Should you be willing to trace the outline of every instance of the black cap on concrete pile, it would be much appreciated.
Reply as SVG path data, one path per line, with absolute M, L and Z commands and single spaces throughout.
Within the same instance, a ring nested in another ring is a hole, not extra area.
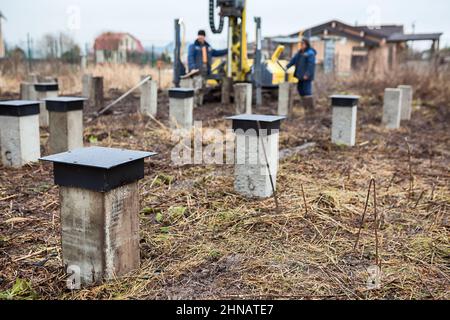
M 0 116 L 5 116 L 20 117 L 27 116 L 36 115 L 40 113 L 40 102 L 36 101 L 16 100 L 11 100 L 9 101 L 0 101 Z
M 287 118 L 284 116 L 260 115 L 248 114 L 244 114 L 225 118 L 233 121 L 233 130 L 243 130 L 244 132 L 250 130 L 255 130 L 259 135 L 259 128 L 262 130 L 267 130 L 268 135 L 278 132 L 280 128 L 282 119 L 283 120 Z
M 41 92 L 53 91 L 57 91 L 59 90 L 59 86 L 58 83 L 39 83 L 34 85 L 36 91 Z
M 180 99 L 184 99 L 194 97 L 194 89 L 184 88 L 174 88 L 169 90 L 169 98 Z
M 83 110 L 84 106 L 84 101 L 88 100 L 86 98 L 74 97 L 58 97 L 56 98 L 50 98 L 45 100 L 46 103 L 46 107 L 48 111 L 57 112 L 66 112 L 70 111 Z
M 106 192 L 119 187 L 139 180 L 144 177 L 144 159 L 156 155 L 156 153 L 150 152 L 134 151 L 119 149 L 96 147 L 78 149 L 42 158 L 40 160 L 54 162 L 54 176 L 55 184 L 61 186 L 85 189 L 100 192 Z
M 357 106 L 358 102 L 359 102 L 360 96 L 352 95 L 333 95 L 331 96 L 330 96 L 332 104 L 332 106 L 337 107 L 350 107 Z

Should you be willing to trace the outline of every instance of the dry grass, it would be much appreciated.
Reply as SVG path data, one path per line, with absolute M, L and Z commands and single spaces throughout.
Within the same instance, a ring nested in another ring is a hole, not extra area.
M 320 104 L 313 122 L 303 123 L 303 112 L 297 107 L 293 119 L 284 123 L 280 140 L 281 148 L 293 148 L 309 141 L 316 141 L 317 147 L 283 159 L 277 180 L 282 214 L 276 214 L 273 199 L 257 201 L 243 198 L 234 192 L 232 166 L 187 166 L 179 169 L 169 165 L 170 152 L 174 144 L 168 131 L 153 122 L 135 115 L 111 115 L 101 118 L 87 126 L 84 138 L 97 137 L 99 145 L 157 151 L 160 155 L 146 163 L 146 177 L 141 183 L 141 269 L 127 276 L 95 287 L 72 292 L 65 288 L 59 245 L 59 211 L 58 188 L 53 186 L 51 165 L 37 164 L 16 170 L 0 167 L 0 281 L 0 292 L 9 293 L 17 279 L 23 279 L 12 298 L 71 299 L 214 299 L 218 298 L 319 299 L 449 299 L 450 271 L 450 247 L 448 214 L 450 210 L 450 147 L 448 99 L 444 109 L 430 103 L 420 108 L 416 103 L 412 122 L 405 123 L 401 130 L 389 131 L 380 127 L 381 111 L 378 94 L 379 79 L 372 83 L 374 94 L 365 95 L 359 111 L 358 132 L 358 145 L 351 149 L 331 145 L 329 141 L 331 120 L 326 96 L 331 93 L 348 91 L 347 82 L 320 82 Z M 373 201 L 369 202 L 368 215 L 357 249 L 353 248 L 355 243 L 371 177 L 377 181 L 377 207 L 379 215 L 379 252 L 383 273 L 381 290 L 367 290 L 367 267 L 374 265 L 376 248 L 374 234 Z M 233 107 L 214 104 L 195 110 L 195 119 L 220 119 L 233 112 Z M 204 127 L 212 127 L 222 130 L 230 126 L 225 120 L 204 122 Z M 275 102 L 269 102 L 259 113 L 275 112 Z M 167 124 L 165 99 L 158 118 Z M 357 89 L 355 82 L 350 92 L 364 95 L 367 89 L 363 86 Z M 307 216 L 301 188 L 303 184 L 308 210 Z M 46 149 L 47 134 L 43 134 L 42 142 Z M 410 190 L 411 172 L 414 184 Z M 411 148 L 409 154 L 406 137 Z
M 363 71 L 354 74 L 348 79 L 344 80 L 343 84 L 347 90 L 356 90 L 362 94 L 366 99 L 375 99 L 371 102 L 382 102 L 385 88 L 395 88 L 399 85 L 406 84 L 412 85 L 415 89 L 415 96 L 418 105 L 447 105 L 450 100 L 450 66 L 431 67 L 410 65 L 399 67 L 390 71 L 382 77 L 376 76 L 370 73 Z
M 83 73 L 89 73 L 95 76 L 100 76 L 104 77 L 104 88 L 107 88 L 107 93 L 111 90 L 116 90 L 124 92 L 131 88 L 139 82 L 142 75 L 151 75 L 155 80 L 159 81 L 159 70 L 148 66 L 141 66 L 134 64 L 113 64 L 91 65 L 83 72 L 79 66 L 59 63 L 59 61 L 54 63 L 36 63 L 32 72 L 42 77 L 57 77 L 60 84 L 60 93 L 64 95 L 75 94 L 81 93 L 81 81 Z M 12 93 L 17 94 L 20 90 L 20 83 L 27 80 L 28 74 L 26 66 L 22 64 L 18 68 L 18 73 L 11 73 L 11 67 L 7 65 L 0 66 L 0 94 Z M 172 78 L 172 69 L 168 67 L 161 70 L 161 88 L 164 89 L 171 86 Z

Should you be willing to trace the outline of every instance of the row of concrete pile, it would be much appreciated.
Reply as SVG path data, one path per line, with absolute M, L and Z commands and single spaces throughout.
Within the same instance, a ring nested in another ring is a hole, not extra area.
M 83 109 L 86 98 L 74 97 L 58 97 L 56 84 L 36 84 L 22 89 L 36 100 L 0 101 L 0 142 L 2 153 L 2 161 L 5 167 L 18 167 L 40 159 L 40 143 L 39 126 L 49 126 L 49 146 L 51 155 L 40 160 L 53 162 L 55 182 L 60 188 L 62 247 L 63 262 L 68 273 L 72 274 L 70 287 L 77 288 L 121 276 L 140 267 L 139 242 L 139 194 L 138 181 L 144 177 L 144 159 L 155 155 L 156 153 L 95 147 L 83 148 Z M 251 84 L 238 84 L 234 86 L 238 115 L 226 119 L 232 120 L 232 128 L 235 134 L 235 167 L 234 186 L 236 192 L 250 198 L 267 198 L 275 193 L 279 160 L 279 133 L 282 121 L 287 115 L 272 116 L 251 114 Z M 355 145 L 358 96 L 334 95 L 331 99 L 333 118 L 331 137 L 334 144 Z M 169 90 L 170 125 L 173 130 L 181 129 L 189 137 L 193 126 L 193 112 L 195 101 L 195 90 L 190 88 L 177 88 Z M 403 86 L 399 89 L 386 89 L 383 121 L 388 127 L 397 128 L 401 119 L 409 119 L 411 115 L 412 88 Z M 157 114 L 157 84 L 150 80 L 141 86 L 141 112 L 153 117 Z M 281 85 L 280 102 L 282 110 L 288 111 L 290 103 L 284 95 L 289 85 Z
M 359 100 L 359 96 L 337 95 L 331 96 L 332 106 L 332 127 L 331 138 L 333 143 L 341 145 L 354 146 L 356 142 L 357 112 L 357 107 Z M 412 111 L 413 91 L 411 86 L 403 85 L 395 89 L 388 88 L 385 92 L 382 124 L 390 129 L 398 129 L 402 120 L 410 120 Z M 173 89 L 169 91 L 170 103 L 170 115 L 171 127 L 181 129 L 190 130 L 193 125 L 193 110 L 195 106 L 197 92 L 193 89 L 181 88 L 179 89 Z M 234 90 L 236 110 L 236 114 L 252 114 L 252 85 L 247 83 L 243 83 L 234 85 Z M 279 89 L 278 115 L 285 117 L 289 116 L 292 105 L 293 96 L 292 84 L 288 83 L 282 83 Z
M 0 101 L 0 141 L 2 161 L 5 167 L 18 167 L 40 160 L 40 127 L 49 127 L 49 149 L 52 156 L 41 158 L 41 160 L 54 162 L 54 183 L 60 186 L 62 257 L 66 272 L 74 277 L 68 284 L 70 288 L 78 288 L 122 275 L 138 268 L 140 263 L 139 248 L 139 195 L 138 182 L 144 175 L 144 159 L 155 154 L 151 153 L 103 148 L 83 148 L 83 110 L 86 98 L 78 97 L 58 97 L 58 83 L 40 83 L 33 81 L 21 85 L 22 100 Z
M 383 116 L 382 121 L 385 126 L 390 129 L 399 129 L 402 121 L 410 121 L 412 113 L 413 89 L 411 86 L 403 85 L 396 88 L 386 88 L 385 90 L 383 112 Z
M 58 97 L 58 83 L 52 83 L 25 83 L 21 85 L 21 95 L 26 99 L 0 102 L 0 146 L 2 163 L 6 167 L 20 167 L 32 162 L 38 161 L 41 155 L 40 136 L 40 128 L 49 127 L 49 148 L 51 153 L 58 153 L 83 147 L 83 109 L 85 99 L 80 97 Z

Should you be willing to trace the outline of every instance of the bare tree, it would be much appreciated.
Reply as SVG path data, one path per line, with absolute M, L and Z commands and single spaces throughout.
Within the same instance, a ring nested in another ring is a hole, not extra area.
M 39 46 L 45 58 L 50 59 L 54 59 L 62 57 L 64 53 L 73 51 L 77 46 L 73 37 L 69 34 L 60 32 L 62 33 L 56 34 L 52 34 L 48 33 L 43 36 L 39 43 Z
M 57 56 L 57 49 L 58 51 L 57 44 L 57 38 L 55 35 L 51 34 L 45 34 L 39 42 L 39 46 L 45 58 L 50 59 L 55 59 Z

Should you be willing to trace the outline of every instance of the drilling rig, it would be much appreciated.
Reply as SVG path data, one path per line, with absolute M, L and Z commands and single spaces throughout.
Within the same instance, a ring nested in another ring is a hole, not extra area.
M 255 18 L 257 29 L 257 39 L 255 59 L 249 59 L 248 54 L 247 29 L 247 0 L 209 0 L 209 20 L 210 28 L 213 34 L 219 34 L 223 33 L 227 22 L 228 54 L 225 62 L 219 59 L 215 60 L 212 65 L 212 74 L 207 82 L 210 87 L 216 87 L 222 84 L 224 78 L 230 79 L 234 82 L 253 82 L 256 87 L 273 88 L 277 88 L 279 83 L 287 81 L 292 82 L 296 82 L 291 68 L 288 72 L 284 69 L 288 62 L 279 59 L 284 50 L 283 46 L 278 47 L 270 59 L 263 60 L 261 52 L 261 43 L 258 44 L 258 35 L 261 42 L 261 18 Z M 181 61 L 181 49 L 183 46 L 181 39 L 181 27 L 180 20 L 176 20 L 175 25 L 175 61 L 174 66 L 175 70 L 174 79 L 174 83 L 177 84 L 185 69 Z M 216 12 L 217 7 L 219 10 L 219 18 L 217 23 Z
M 246 0 L 209 0 L 209 19 L 211 31 L 215 34 L 219 34 L 222 33 L 225 25 L 225 18 L 228 18 L 228 50 L 227 61 L 225 71 L 228 78 L 232 78 L 234 82 L 248 81 L 251 68 L 248 57 L 247 45 L 246 20 Z M 215 9 L 217 6 L 220 10 L 219 14 L 220 16 L 219 25 L 217 28 L 215 21 Z
M 209 0 L 209 20 L 212 33 L 219 34 L 223 32 L 225 25 L 225 19 L 228 18 L 228 55 L 225 69 L 223 73 L 234 82 L 241 82 L 250 81 L 259 84 L 264 87 L 269 88 L 277 87 L 278 84 L 285 81 L 296 82 L 293 76 L 293 70 L 287 71 L 283 69 L 287 65 L 287 61 L 280 61 L 279 58 L 285 49 L 282 45 L 278 47 L 270 59 L 261 61 L 261 48 L 257 41 L 263 40 L 260 38 L 261 18 L 254 18 L 257 25 L 256 50 L 255 59 L 248 59 L 247 26 L 247 0 Z M 219 7 L 219 22 L 217 27 L 215 20 L 215 9 Z M 216 63 L 216 67 L 215 70 L 219 69 L 220 63 Z

